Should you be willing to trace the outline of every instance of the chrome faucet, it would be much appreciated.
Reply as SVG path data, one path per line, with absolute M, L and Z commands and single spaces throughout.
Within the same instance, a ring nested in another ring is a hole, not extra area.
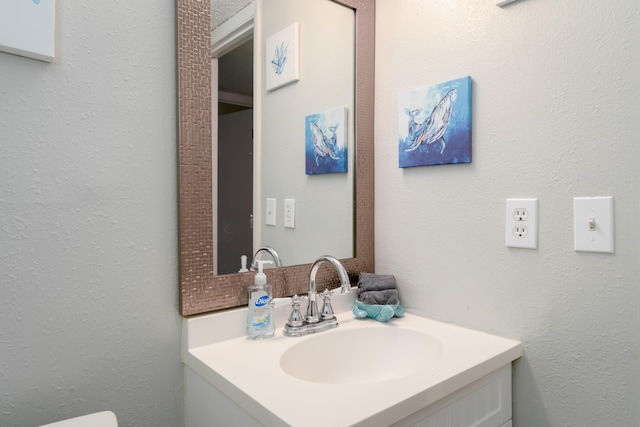
M 350 283 L 347 272 L 342 264 L 335 257 L 327 255 L 323 255 L 316 260 L 312 265 L 309 278 L 309 288 L 308 293 L 309 303 L 307 308 L 306 319 L 307 323 L 316 323 L 320 320 L 318 316 L 318 310 L 316 298 L 316 275 L 321 265 L 325 262 L 329 262 L 337 271 L 339 275 L 341 283 L 341 293 L 344 294 L 349 292 L 350 288 Z
M 257 267 L 257 263 L 256 262 L 260 253 L 265 252 L 270 254 L 274 261 L 275 267 L 283 267 L 283 264 L 277 252 L 273 247 L 269 246 L 263 246 L 257 250 L 253 258 L 250 266 L 250 270 L 254 272 Z
M 284 327 L 283 334 L 286 336 L 303 336 L 312 333 L 320 332 L 329 329 L 337 327 L 338 323 L 331 306 L 330 296 L 332 292 L 327 289 L 322 293 L 324 303 L 321 315 L 318 314 L 316 283 L 316 274 L 322 264 L 326 262 L 330 263 L 337 271 L 341 282 L 341 294 L 349 293 L 351 285 L 348 275 L 343 265 L 335 257 L 327 255 L 323 255 L 316 260 L 312 265 L 309 277 L 308 303 L 306 316 L 302 316 L 300 309 L 300 299 L 296 294 L 293 298 L 292 310 L 289 320 Z

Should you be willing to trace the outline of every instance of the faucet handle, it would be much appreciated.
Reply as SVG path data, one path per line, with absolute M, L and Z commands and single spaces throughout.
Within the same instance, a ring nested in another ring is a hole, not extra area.
M 322 294 L 323 298 L 323 302 L 324 302 L 321 316 L 323 320 L 327 320 L 334 319 L 335 317 L 334 312 L 331 305 L 331 301 L 330 297 L 333 292 L 327 289 L 325 289 Z
M 297 294 L 292 297 L 292 311 L 290 315 L 288 320 L 287 325 L 294 327 L 298 327 L 303 325 L 304 317 L 300 309 L 300 301 L 301 299 Z

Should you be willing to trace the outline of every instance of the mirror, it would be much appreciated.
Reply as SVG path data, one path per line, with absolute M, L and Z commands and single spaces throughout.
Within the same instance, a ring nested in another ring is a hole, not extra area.
M 246 287 L 253 282 L 253 273 L 218 275 L 213 274 L 214 247 L 213 238 L 212 177 L 211 114 L 210 7 L 208 3 L 189 0 L 177 0 L 177 31 L 179 179 L 180 311 L 184 316 L 246 304 Z M 356 67 L 354 128 L 355 134 L 353 161 L 353 214 L 354 257 L 341 259 L 354 283 L 360 271 L 373 271 L 373 181 L 373 177 L 374 25 L 374 0 L 325 0 L 335 1 L 352 9 L 355 14 L 356 28 L 355 43 Z M 310 263 L 267 270 L 268 281 L 273 284 L 275 297 L 306 293 Z M 320 271 L 318 282 L 335 280 L 330 270 Z
M 214 188 L 214 239 L 217 243 L 214 270 L 218 275 L 239 272 L 241 255 L 251 257 L 259 247 L 274 247 L 285 266 L 304 264 L 325 253 L 341 258 L 353 258 L 353 175 L 354 125 L 355 72 L 355 11 L 331 0 L 268 0 L 248 5 L 223 22 L 212 15 L 213 137 L 213 163 L 217 170 L 217 184 Z M 273 64 L 278 50 L 266 45 L 283 29 L 290 28 L 293 22 L 296 28 L 300 49 L 291 40 L 287 41 L 285 71 L 299 69 L 300 79 L 273 89 L 268 88 L 269 78 L 277 76 Z M 291 201 L 293 224 L 285 224 L 285 200 Z M 224 0 L 212 0 L 212 11 L 228 3 Z M 275 212 L 272 225 L 266 221 L 266 211 Z M 274 207 L 265 205 L 270 200 Z
M 354 120 L 349 118 L 354 114 L 355 56 L 355 11 L 334 1 L 320 0 L 268 0 L 263 2 L 260 26 L 261 39 L 265 40 L 294 23 L 298 23 L 300 48 L 299 57 L 300 80 L 270 91 L 263 86 L 259 110 L 261 175 L 260 182 L 261 202 L 268 198 L 276 198 L 276 226 L 265 226 L 263 221 L 255 221 L 259 236 L 258 246 L 270 245 L 277 250 L 286 266 L 313 262 L 319 255 L 330 254 L 340 258 L 353 258 L 353 186 Z M 285 228 L 281 221 L 286 214 L 283 202 L 284 198 L 295 199 L 295 229 Z M 334 137 L 336 141 L 334 159 L 324 155 Z M 276 56 L 265 44 L 263 48 L 264 63 Z M 323 167 L 331 171 L 344 160 L 344 173 L 324 173 Z M 264 65 L 261 75 L 276 75 L 272 66 Z M 317 137 L 310 128 L 313 122 Z M 266 212 L 264 206 L 256 212 Z

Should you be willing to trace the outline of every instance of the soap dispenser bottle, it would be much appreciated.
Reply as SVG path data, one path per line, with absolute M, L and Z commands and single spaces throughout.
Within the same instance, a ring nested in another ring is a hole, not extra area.
M 268 338 L 274 336 L 275 328 L 272 312 L 272 307 L 271 303 L 272 295 L 272 284 L 267 284 L 266 275 L 263 271 L 263 264 L 272 262 L 268 260 L 257 260 L 258 272 L 256 275 L 254 285 L 249 286 L 249 302 L 247 316 L 247 337 L 250 339 L 259 339 Z

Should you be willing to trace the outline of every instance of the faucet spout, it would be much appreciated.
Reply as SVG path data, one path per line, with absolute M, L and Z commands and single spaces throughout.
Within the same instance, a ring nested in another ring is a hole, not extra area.
M 263 246 L 257 250 L 253 258 L 252 262 L 250 266 L 250 270 L 254 272 L 257 267 L 257 263 L 256 262 L 260 253 L 265 252 L 271 255 L 274 261 L 275 267 L 283 267 L 282 261 L 277 252 L 273 247 L 269 246 Z
M 348 275 L 343 265 L 335 257 L 328 255 L 323 255 L 316 260 L 312 265 L 309 278 L 308 303 L 306 317 L 306 321 L 309 323 L 316 323 L 320 321 L 320 317 L 318 313 L 317 301 L 316 296 L 317 292 L 316 281 L 316 274 L 322 264 L 326 262 L 330 263 L 337 270 L 341 283 L 341 293 L 344 294 L 350 292 L 350 283 Z
M 328 255 L 322 255 L 312 265 L 309 278 L 309 292 L 316 292 L 316 274 L 322 264 L 328 261 L 333 266 L 338 273 L 341 283 L 341 295 L 350 292 L 350 288 L 351 286 L 347 271 L 339 260 L 332 256 Z

